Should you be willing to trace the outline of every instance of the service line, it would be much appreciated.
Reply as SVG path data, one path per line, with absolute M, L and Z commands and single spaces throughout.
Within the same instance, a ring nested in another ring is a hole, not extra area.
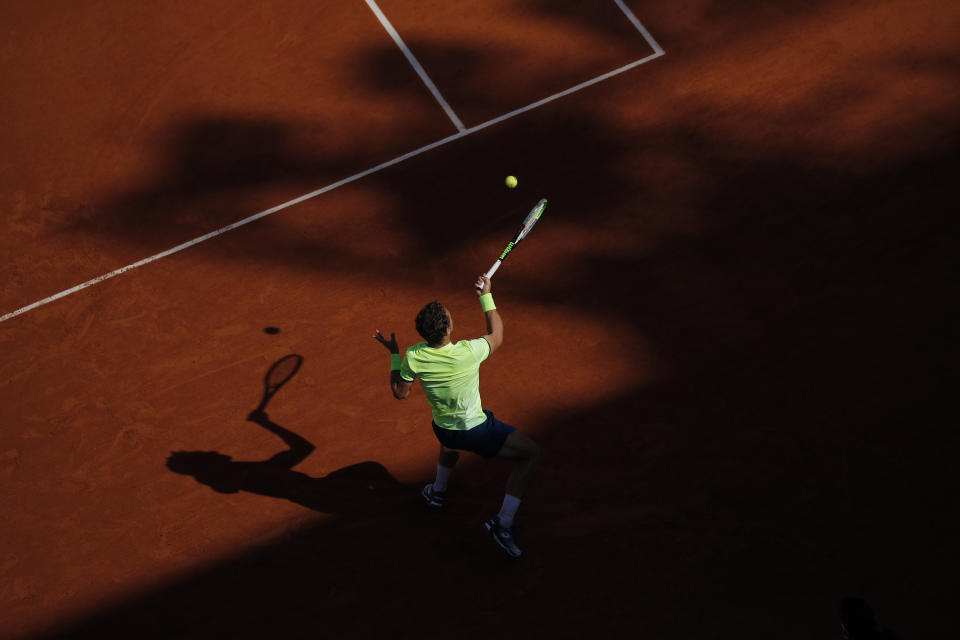
M 374 0 L 366 0 L 367 4 L 374 13 L 384 28 L 393 39 L 404 55 L 451 120 L 459 132 L 464 132 L 465 128 L 462 122 L 443 97 L 424 69 L 378 6 Z
M 626 5 L 622 0 L 614 0 L 617 5 L 635 27 L 641 34 L 651 48 L 659 55 L 663 55 L 664 51 L 662 48 L 642 24 L 636 16 Z
M 614 0 L 631 20 L 654 51 L 652 54 L 562 91 L 472 127 L 463 129 L 460 123 L 457 133 L 409 152 L 365 170 L 233 223 L 136 262 L 109 272 L 16 310 L 0 316 L 1 323 L 32 310 L 134 269 L 179 252 L 265 217 L 348 184 L 491 126 L 497 124 L 630 70 L 665 55 L 664 51 L 649 34 L 643 26 L 620 0 Z M 376 6 L 371 0 L 367 0 L 370 5 Z

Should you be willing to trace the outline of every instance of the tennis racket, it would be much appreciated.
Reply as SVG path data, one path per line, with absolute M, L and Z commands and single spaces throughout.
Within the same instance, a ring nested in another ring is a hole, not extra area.
M 291 379 L 297 373 L 303 361 L 302 356 L 295 354 L 290 354 L 277 361 L 271 366 L 266 375 L 264 381 L 264 393 L 261 401 L 254 413 L 263 412 L 271 398 L 276 394 L 279 389 Z
M 547 204 L 547 199 L 543 198 L 532 209 L 525 218 L 521 226 L 503 251 L 499 257 L 485 275 L 487 278 L 491 278 L 506 258 L 519 243 L 527 236 L 541 216 L 544 211 Z

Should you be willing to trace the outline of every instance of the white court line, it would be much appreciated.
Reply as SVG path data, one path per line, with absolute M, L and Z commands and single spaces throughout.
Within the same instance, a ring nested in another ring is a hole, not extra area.
M 650 47 L 659 55 L 663 55 L 664 51 L 657 42 L 646 29 L 635 15 L 626 5 L 622 0 L 614 0 L 617 5 L 631 22 L 638 30 L 647 42 Z
M 107 273 L 4 315 L 0 317 L 1 323 L 34 309 L 116 276 L 186 249 L 282 210 L 338 188 L 436 148 L 516 116 L 625 72 L 664 55 L 664 51 L 651 37 L 647 42 L 655 49 L 655 53 L 553 95 L 437 141 L 306 194 L 248 217 L 149 257 Z M 640 24 L 641 33 L 646 32 Z
M 393 39 L 404 55 L 451 120 L 459 132 L 465 132 L 464 125 L 440 93 L 416 58 L 406 45 L 398 33 L 380 9 L 374 0 L 366 0 L 367 4 L 374 13 L 388 33 Z
M 613 77 L 664 55 L 664 52 L 658 52 L 596 77 L 526 106 L 520 108 L 471 128 L 466 131 L 467 134 L 480 130 L 536 108 L 560 98 Z
M 383 163 L 372 168 L 348 177 L 284 203 L 258 213 L 149 257 L 97 277 L 10 313 L 0 316 L 0 323 L 26 312 L 138 267 L 145 265 L 193 246 L 215 237 L 312 198 L 391 166 L 468 134 L 463 131 Z

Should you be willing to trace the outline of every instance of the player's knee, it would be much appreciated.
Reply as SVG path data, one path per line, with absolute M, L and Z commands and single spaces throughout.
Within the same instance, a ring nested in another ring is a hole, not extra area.
M 498 456 L 512 459 L 518 462 L 528 463 L 538 461 L 540 457 L 540 447 L 531 439 L 520 431 L 513 431 L 509 436 L 503 445 Z
M 537 463 L 540 459 L 541 455 L 541 449 L 539 445 L 532 440 L 528 440 L 524 453 L 525 458 L 533 463 Z

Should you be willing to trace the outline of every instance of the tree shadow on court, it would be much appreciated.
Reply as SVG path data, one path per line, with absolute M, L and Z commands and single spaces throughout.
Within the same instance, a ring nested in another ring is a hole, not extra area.
M 451 483 L 448 513 L 429 515 L 418 509 L 353 513 L 297 532 L 102 610 L 46 637 L 95 637 L 108 633 L 160 637 L 292 635 L 431 637 L 446 625 L 462 626 L 471 637 L 541 633 L 560 637 L 619 636 L 641 627 L 654 637 L 703 637 L 762 634 L 791 620 L 782 638 L 809 637 L 835 629 L 835 601 L 846 592 L 862 593 L 885 608 L 890 625 L 913 636 L 947 626 L 953 571 L 958 565 L 948 507 L 958 487 L 950 457 L 959 437 L 940 411 L 948 392 L 945 340 L 952 333 L 942 309 L 952 281 L 949 202 L 956 196 L 954 153 L 924 154 L 864 175 L 837 171 L 760 147 L 731 154 L 725 145 L 692 132 L 671 139 L 715 171 L 724 186 L 705 203 L 716 216 L 708 233 L 675 237 L 634 255 L 590 255 L 577 264 L 585 280 L 563 283 L 521 272 L 512 277 L 511 293 L 542 305 L 570 305 L 629 320 L 673 366 L 669 376 L 603 401 L 555 411 L 542 418 L 544 464 L 517 523 L 526 558 L 508 564 L 477 526 L 502 489 L 502 477 L 467 456 Z M 438 585 L 457 585 L 456 599 L 472 603 L 467 611 L 428 606 Z M 633 211 L 628 203 L 610 203 L 614 211 Z M 471 476 L 490 480 L 466 487 Z M 561 373 L 576 376 L 575 362 Z
M 637 186 L 615 165 L 629 150 L 631 144 L 594 114 L 557 109 L 545 117 L 520 117 L 423 154 L 364 179 L 363 189 L 388 196 L 398 207 L 343 216 L 338 209 L 327 210 L 324 199 L 298 204 L 293 227 L 267 219 L 230 233 L 226 243 L 206 243 L 203 250 L 214 260 L 262 261 L 267 264 L 292 266 L 310 272 L 358 272 L 374 277 L 392 271 L 402 278 L 422 278 L 426 267 L 444 288 L 454 284 L 459 269 L 451 268 L 472 254 L 477 264 L 488 262 L 491 249 L 479 254 L 481 242 L 511 235 L 518 221 L 540 197 L 547 196 L 557 201 L 550 214 L 553 221 L 574 221 L 585 212 L 612 207 Z M 223 117 L 191 120 L 173 125 L 163 152 L 162 170 L 147 184 L 117 196 L 72 228 L 72 232 L 112 237 L 126 247 L 141 247 L 145 254 L 184 242 L 258 212 L 251 204 L 258 190 L 286 189 L 296 196 L 367 167 L 349 151 L 314 152 L 295 141 L 298 124 Z M 405 252 L 357 252 L 385 230 L 397 233 Z M 521 176 L 521 184 L 514 191 L 502 187 L 506 169 Z M 580 156 L 582 162 L 565 168 L 548 159 Z M 432 264 L 405 259 L 410 254 L 430 254 Z M 582 187 L 592 181 L 594 188 L 587 192 Z
M 257 213 L 258 194 L 266 188 L 296 195 L 348 175 L 351 167 L 363 162 L 362 157 L 353 157 L 342 149 L 330 152 L 324 124 L 313 122 L 286 122 L 264 117 L 211 115 L 186 119 L 172 124 L 160 138 L 157 147 L 158 167 L 149 180 L 132 188 L 125 188 L 88 215 L 72 223 L 71 232 L 110 236 L 146 251 L 158 248 L 161 243 L 180 243 Z
M 444 517 L 399 510 L 377 520 L 374 510 L 332 519 L 103 609 L 49 637 L 91 637 L 122 633 L 144 637 L 289 636 L 434 637 L 453 625 L 472 637 L 550 635 L 560 637 L 622 636 L 640 629 L 652 637 L 759 637 L 774 629 L 784 638 L 814 637 L 835 631 L 835 600 L 844 593 L 861 593 L 888 611 L 890 626 L 919 637 L 952 626 L 948 597 L 958 563 L 951 510 L 958 487 L 951 454 L 960 442 L 943 406 L 951 397 L 947 347 L 955 331 L 946 312 L 952 290 L 956 149 L 960 133 L 953 111 L 912 125 L 919 139 L 942 138 L 936 150 L 918 144 L 887 161 L 860 164 L 883 141 L 868 140 L 846 158 L 812 152 L 801 131 L 787 144 L 752 137 L 745 124 L 741 139 L 716 132 L 708 104 L 678 104 L 653 126 L 624 129 L 578 103 L 557 105 L 469 137 L 368 178 L 367 188 L 396 196 L 391 224 L 403 230 L 422 263 L 352 254 L 326 227 L 293 239 L 275 231 L 262 255 L 307 269 L 349 269 L 376 281 L 386 272 L 453 290 L 485 255 L 473 246 L 513 231 L 517 216 L 542 194 L 553 201 L 543 224 L 563 225 L 575 239 L 576 259 L 537 270 L 518 257 L 503 285 L 510 297 L 546 309 L 587 311 L 635 334 L 603 334 L 593 357 L 631 348 L 641 335 L 670 367 L 659 379 L 599 401 L 550 410 L 540 420 L 544 467 L 519 519 L 523 562 L 505 564 L 477 525 L 502 488 L 502 479 L 470 458 L 460 462 Z M 501 176 L 508 160 L 522 179 L 516 192 L 478 188 Z M 819 96 L 810 95 L 810 104 L 791 113 L 801 129 L 813 122 Z M 510 326 L 511 335 L 533 340 L 550 328 Z M 578 361 L 541 376 L 577 376 Z M 492 479 L 469 489 L 457 479 L 472 476 Z M 523 252 L 531 261 L 546 254 L 533 242 Z M 457 601 L 470 607 L 447 606 L 446 591 Z M 239 486 L 232 470 L 223 486 Z M 326 263 L 311 248 L 332 252 Z M 469 506 L 457 512 L 458 491 Z
M 688 2 L 680 9 L 673 3 L 642 3 L 629 0 L 625 3 L 661 45 L 665 45 L 669 56 L 694 54 L 699 51 L 711 54 L 735 41 L 770 33 L 782 26 L 795 26 L 807 22 L 813 25 L 822 24 L 828 12 L 842 6 L 828 0 L 789 0 L 773 3 L 762 0 L 699 0 Z M 575 25 L 585 25 L 609 38 L 627 41 L 636 40 L 638 31 L 624 18 L 617 20 L 604 20 L 604 12 L 597 10 L 594 4 L 572 0 L 536 0 L 532 10 L 546 19 L 563 21 Z M 858 2 L 843 3 L 843 9 L 870 3 Z
M 590 80 L 652 54 L 653 50 L 628 21 L 618 19 L 619 11 L 614 7 L 613 12 L 600 16 L 600 21 L 618 21 L 625 37 L 614 39 L 602 37 L 581 25 L 579 30 L 572 25 L 553 25 L 549 40 L 556 41 L 568 37 L 592 37 L 570 48 L 554 47 L 545 52 L 520 39 L 488 40 L 481 37 L 455 44 L 446 38 L 415 37 L 405 41 L 448 105 L 467 128 L 476 126 Z M 358 77 L 370 90 L 411 99 L 424 95 L 426 89 L 418 78 L 412 83 L 409 63 L 391 46 L 370 47 L 360 62 Z M 549 25 L 539 13 L 526 16 L 522 13 L 505 18 L 507 22 L 528 16 L 532 24 Z M 436 104 L 437 118 L 447 122 L 449 117 Z

